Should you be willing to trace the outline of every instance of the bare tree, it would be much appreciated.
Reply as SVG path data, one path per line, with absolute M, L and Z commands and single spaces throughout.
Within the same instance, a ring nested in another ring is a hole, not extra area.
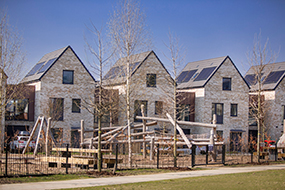
M 99 81 L 96 85 L 94 95 L 95 93 L 95 98 L 93 102 L 91 101 L 85 102 L 82 106 L 86 108 L 89 112 L 95 114 L 95 118 L 97 115 L 98 121 L 98 171 L 101 172 L 101 136 L 102 120 L 105 114 L 113 112 L 114 101 L 111 100 L 113 96 L 110 94 L 112 90 L 107 90 L 109 91 L 103 89 L 103 73 L 104 69 L 108 63 L 108 62 L 113 55 L 114 51 L 110 50 L 110 46 L 107 40 L 106 42 L 102 31 L 102 27 L 99 31 L 93 23 L 91 23 L 92 28 L 88 28 L 93 35 L 94 36 L 93 41 L 93 45 L 85 39 L 88 50 L 95 59 L 93 59 L 91 66 L 99 77 Z M 113 122 L 111 118 L 110 124 Z
M 268 43 L 268 38 L 264 45 L 261 44 L 261 34 L 257 35 L 259 36 L 255 35 L 253 49 L 248 55 L 248 62 L 251 67 L 253 71 L 253 77 L 251 81 L 248 82 L 252 84 L 251 89 L 254 95 L 251 94 L 249 104 L 250 102 L 250 116 L 254 118 L 257 123 L 257 128 L 258 132 L 257 137 L 257 159 L 260 163 L 260 150 L 261 134 L 264 134 L 265 126 L 264 124 L 265 112 L 266 107 L 263 95 L 262 95 L 264 90 L 263 85 L 272 69 L 269 64 L 274 62 L 276 58 L 277 54 L 269 50 Z
M 1 97 L 0 113 L 1 117 L 0 139 L 1 146 L 0 151 L 3 151 L 4 145 L 5 118 L 5 108 L 7 103 L 8 97 L 6 97 L 7 88 L 6 83 L 12 83 L 16 84 L 20 79 L 21 75 L 20 75 L 24 60 L 24 56 L 21 50 L 22 44 L 22 40 L 14 28 L 9 25 L 9 20 L 6 11 L 0 10 L 0 54 L 1 86 L 1 91 L 0 89 Z M 13 94 L 15 93 L 10 93 Z
M 132 0 L 122 0 L 111 16 L 109 24 L 110 33 L 111 39 L 113 43 L 114 48 L 116 48 L 119 58 L 125 57 L 125 63 L 127 71 L 126 72 L 126 104 L 127 108 L 126 110 L 128 130 L 129 157 L 129 162 L 130 166 L 132 165 L 131 154 L 132 156 L 131 143 L 131 128 L 130 99 L 130 83 L 131 71 L 130 73 L 131 56 L 137 53 L 142 52 L 147 48 L 150 43 L 145 23 L 145 17 L 143 12 L 140 8 L 139 2 Z
M 183 46 L 180 45 L 178 37 L 173 35 L 170 31 L 168 34 L 169 41 L 169 45 L 165 44 L 168 49 L 170 54 L 169 56 L 165 55 L 171 64 L 172 68 L 172 75 L 174 80 L 169 81 L 173 87 L 173 95 L 172 100 L 173 108 L 173 113 L 174 123 L 176 124 L 177 118 L 177 106 L 178 96 L 177 87 L 177 83 L 176 78 L 177 80 L 179 66 L 184 63 L 184 56 L 185 54 Z M 176 125 L 174 127 L 174 167 L 177 167 L 177 134 Z

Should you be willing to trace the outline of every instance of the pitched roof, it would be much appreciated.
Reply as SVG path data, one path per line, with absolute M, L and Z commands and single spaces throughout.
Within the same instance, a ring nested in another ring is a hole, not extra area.
M 62 48 L 44 55 L 39 61 L 28 73 L 22 80 L 21 83 L 27 83 L 36 81 L 41 80 L 41 79 L 55 63 L 64 53 L 69 47 L 71 50 L 75 55 L 86 70 L 90 75 L 95 82 L 95 80 L 93 77 L 82 62 L 70 46 L 68 46 L 63 48 Z
M 265 65 L 264 72 L 262 72 L 261 80 L 262 82 L 262 89 L 265 90 L 275 90 L 284 77 L 285 75 L 285 62 L 280 62 L 278 63 L 274 63 Z M 256 71 L 258 67 L 259 66 L 252 66 L 247 72 L 244 77 L 251 89 L 251 91 L 253 91 L 257 90 L 258 87 L 257 86 Z
M 103 81 L 107 84 L 112 84 L 112 85 L 116 84 L 120 84 L 125 83 L 127 78 L 126 77 L 127 70 L 126 63 L 127 59 L 125 56 L 124 58 L 120 58 L 111 68 L 106 74 L 103 78 Z M 137 54 L 130 56 L 130 69 L 131 77 L 143 63 L 148 57 L 151 53 L 154 53 L 154 54 L 161 64 L 168 74 L 169 74 L 165 67 L 164 66 L 158 58 L 154 52 L 155 51 L 149 51 L 145 52 Z
M 178 85 L 178 89 L 196 88 L 200 87 L 204 87 L 208 81 L 211 77 L 225 60 L 228 56 L 224 56 L 222 57 L 214 58 L 210 59 L 192 62 L 189 62 L 178 76 L 176 80 Z

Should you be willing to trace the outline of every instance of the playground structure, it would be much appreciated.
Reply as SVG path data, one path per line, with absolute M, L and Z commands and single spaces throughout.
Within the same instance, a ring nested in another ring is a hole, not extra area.
M 216 161 L 216 146 L 221 146 L 224 142 L 216 142 L 217 140 L 215 136 L 217 126 L 214 115 L 214 119 L 213 124 L 208 124 L 195 122 L 181 121 L 176 121 L 176 125 L 173 119 L 169 114 L 166 114 L 167 118 L 149 117 L 144 117 L 143 104 L 141 108 L 142 116 L 137 116 L 137 119 L 141 119 L 143 123 L 131 125 L 132 133 L 130 134 L 131 138 L 131 144 L 141 143 L 142 146 L 138 145 L 135 153 L 142 153 L 142 158 L 146 159 L 149 152 L 149 159 L 153 161 L 156 150 L 157 144 L 161 153 L 174 154 L 174 149 L 172 148 L 174 144 L 174 137 L 172 134 L 168 135 L 164 134 L 157 134 L 155 130 L 147 131 L 147 127 L 157 125 L 158 122 L 164 122 L 171 123 L 179 133 L 176 140 L 177 147 L 187 146 L 190 152 L 192 145 L 201 146 L 210 146 L 212 147 L 209 152 L 212 157 L 212 161 Z M 57 167 L 63 164 L 75 164 L 81 167 L 87 167 L 93 164 L 95 169 L 97 163 L 98 145 L 98 137 L 84 138 L 84 133 L 93 133 L 98 131 L 98 129 L 85 129 L 83 120 L 81 120 L 81 129 L 79 130 L 81 135 L 80 140 L 81 141 L 80 148 L 69 148 L 69 152 L 77 153 L 70 158 L 66 157 L 50 156 L 50 151 L 54 151 L 63 153 L 66 152 L 66 148 L 57 148 L 56 143 L 50 129 L 51 117 L 47 121 L 43 116 L 39 116 L 33 128 L 27 144 L 23 151 L 23 155 L 26 151 L 29 143 L 38 128 L 38 132 L 36 142 L 36 147 L 33 154 L 36 155 L 39 143 L 39 140 L 41 133 L 45 140 L 45 157 L 40 159 L 44 162 L 48 162 L 51 167 Z M 128 144 L 128 137 L 127 132 L 128 126 L 118 126 L 116 127 L 105 127 L 101 129 L 103 133 L 101 136 L 102 138 L 101 144 L 106 148 L 101 150 L 102 153 L 112 154 L 113 150 L 113 144 Z M 190 138 L 185 135 L 181 127 L 178 125 L 184 125 L 211 128 L 210 134 L 210 138 Z M 108 156 L 108 159 L 103 157 L 102 161 L 110 167 L 114 166 L 116 158 Z M 116 159 L 116 162 L 123 163 L 122 159 Z M 138 128 L 141 132 L 136 132 Z M 181 153 L 181 151 L 176 150 L 176 152 Z M 53 148 L 49 147 L 51 144 Z M 132 155 L 128 156 L 132 158 Z

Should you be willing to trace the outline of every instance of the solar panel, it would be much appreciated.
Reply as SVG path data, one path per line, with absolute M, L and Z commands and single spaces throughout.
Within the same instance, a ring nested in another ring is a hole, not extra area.
M 285 71 L 283 70 L 284 71 L 279 71 L 271 72 L 266 79 L 264 83 L 264 84 L 268 84 L 275 83 L 278 81 Z
M 116 77 L 116 76 L 121 77 L 125 77 L 126 75 L 126 66 L 124 65 L 120 66 L 119 66 L 111 68 L 104 77 L 104 79 L 112 79 Z M 130 66 L 130 72 L 132 73 L 133 71 L 137 66 L 140 62 L 135 62 L 137 63 L 131 63 Z
M 36 74 L 38 70 L 42 67 L 45 62 L 41 62 L 41 63 L 36 64 L 26 76 L 26 77 L 29 76 Z
M 54 59 L 50 59 L 38 72 L 39 73 L 45 72 L 52 64 L 57 58 L 52 58 Z
M 250 75 L 246 75 L 245 78 L 246 82 L 250 85 L 255 85 L 257 82 L 255 76 L 255 74 L 248 74 Z
M 138 62 L 130 64 L 130 71 L 133 72 L 134 70 L 140 62 Z
M 215 69 L 217 67 L 211 67 L 207 68 L 204 68 L 197 77 L 194 81 L 197 81 L 206 80 Z
M 198 69 L 194 69 L 196 70 L 184 71 L 179 75 L 177 79 L 177 83 L 179 83 L 188 82 L 196 72 L 197 70 Z

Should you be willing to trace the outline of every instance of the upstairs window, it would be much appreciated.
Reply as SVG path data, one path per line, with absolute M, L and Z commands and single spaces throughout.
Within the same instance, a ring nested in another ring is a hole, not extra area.
M 223 78 L 223 90 L 226 90 L 230 91 L 231 89 L 231 78 Z
M 63 73 L 63 84 L 74 84 L 74 71 L 70 70 L 64 70 Z
M 230 112 L 231 116 L 236 117 L 237 117 L 238 111 L 238 105 L 236 104 L 231 104 L 231 111 Z
M 72 99 L 72 113 L 80 113 L 81 111 L 80 106 L 81 108 L 81 100 L 79 99 Z
M 147 74 L 146 77 L 146 83 L 147 87 L 156 87 L 156 74 Z
M 15 99 L 17 100 L 12 100 L 8 101 L 7 106 L 6 104 L 5 119 L 8 120 L 29 120 L 29 100 L 27 99 Z
M 221 103 L 212 103 L 212 122 L 213 120 L 213 115 L 216 114 L 217 124 L 223 124 L 223 104 Z
M 63 121 L 64 105 L 64 99 L 62 98 L 50 98 L 49 103 L 50 113 L 50 117 L 53 119 L 51 120 L 58 121 Z

